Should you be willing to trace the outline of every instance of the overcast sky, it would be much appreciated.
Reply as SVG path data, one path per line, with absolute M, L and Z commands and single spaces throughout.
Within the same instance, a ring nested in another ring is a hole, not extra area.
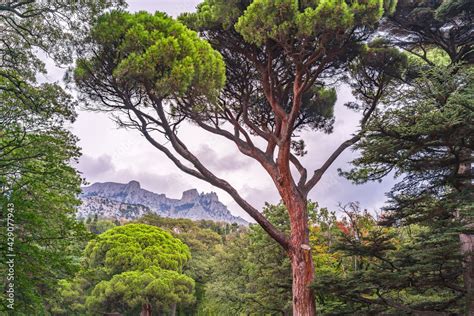
M 233 214 L 250 219 L 231 198 L 224 192 L 183 173 L 177 168 L 160 152 L 153 148 L 137 131 L 118 129 L 108 115 L 79 111 L 79 117 L 72 127 L 73 132 L 79 137 L 83 155 L 80 160 L 78 168 L 89 183 L 110 181 L 126 183 L 132 180 L 138 180 L 143 188 L 159 193 L 165 193 L 168 197 L 179 198 L 184 190 L 196 188 L 201 192 L 216 191 L 221 201 L 226 204 Z M 232 144 L 202 131 L 198 128 L 189 125 L 180 130 L 180 135 L 194 152 L 219 176 L 227 180 L 237 188 L 243 197 L 253 204 L 256 208 L 261 209 L 265 201 L 276 204 L 280 199 L 270 179 L 258 164 L 240 154 Z M 332 210 L 336 210 L 339 202 L 344 203 L 359 201 L 362 207 L 374 211 L 381 207 L 386 199 L 384 193 L 392 186 L 393 180 L 356 186 L 337 175 L 337 168 L 349 169 L 348 162 L 357 154 L 347 149 L 326 173 L 316 187 L 310 194 L 311 199 Z M 308 148 L 308 154 L 302 159 L 310 174 L 324 161 L 340 143 L 349 138 L 356 129 L 359 115 L 346 109 L 343 104 L 351 99 L 351 94 L 347 87 L 337 87 L 338 99 L 335 110 L 336 119 L 334 133 L 330 135 L 318 133 L 302 133 Z M 136 0 L 128 2 L 130 11 L 146 10 L 152 12 L 159 10 L 175 16 L 182 12 L 194 11 L 195 6 L 201 1 L 167 0 Z M 48 80 L 58 80 L 61 76 L 61 71 L 51 68 Z

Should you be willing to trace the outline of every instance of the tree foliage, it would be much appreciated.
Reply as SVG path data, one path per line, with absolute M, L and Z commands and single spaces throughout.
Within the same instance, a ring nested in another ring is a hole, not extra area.
M 54 294 L 57 281 L 74 274 L 78 267 L 77 257 L 80 253 L 80 244 L 86 237 L 84 227 L 75 221 L 75 209 L 79 203 L 76 197 L 81 181 L 75 170 L 69 164 L 69 160 L 77 155 L 77 148 L 65 132 L 59 131 L 55 134 L 43 135 L 28 135 L 26 138 L 29 144 L 27 148 L 17 149 L 8 156 L 16 168 L 6 169 L 7 173 L 14 169 L 15 178 L 11 178 L 11 173 L 0 177 L 5 190 L 0 197 L 2 219 L 1 238 L 5 241 L 0 248 L 2 256 L 0 271 L 5 281 L 4 287 L 12 281 L 15 285 L 15 309 L 18 314 L 28 314 L 44 310 L 47 305 L 47 300 Z M 15 265 L 15 279 L 7 281 L 7 253 L 13 252 L 7 249 L 7 206 L 10 203 L 14 205 L 13 232 L 14 238 L 13 249 Z M 9 303 L 6 299 L 6 293 L 2 291 L 1 302 L 2 310 L 6 310 Z
M 175 237 L 179 239 L 189 247 L 191 252 L 192 257 L 186 264 L 182 272 L 192 278 L 195 282 L 195 300 L 194 304 L 178 304 L 177 310 L 177 314 L 192 315 L 201 313 L 203 308 L 203 301 L 208 295 L 206 290 L 206 286 L 211 280 L 213 273 L 213 267 L 212 263 L 216 255 L 222 251 L 224 240 L 231 236 L 245 232 L 244 228 L 225 223 L 218 223 L 207 220 L 203 220 L 196 222 L 186 219 L 165 218 L 150 214 L 143 217 L 138 221 L 155 226 L 168 231 Z
M 167 310 L 171 305 L 178 303 L 192 303 L 194 299 L 193 292 L 194 283 L 192 279 L 176 271 L 160 269 L 156 266 L 152 266 L 144 270 L 136 271 L 129 271 L 114 275 L 110 280 L 102 281 L 96 285 L 91 293 L 86 300 L 86 305 L 89 310 L 96 311 L 123 311 L 128 312 L 136 310 L 145 304 L 150 304 L 159 311 Z
M 126 104 L 118 106 L 127 99 L 133 99 L 136 106 L 147 106 L 141 103 L 147 96 L 151 99 L 163 100 L 178 96 L 190 91 L 196 97 L 206 96 L 212 98 L 224 82 L 224 66 L 218 53 L 212 50 L 209 44 L 199 39 L 196 33 L 187 29 L 180 23 L 176 22 L 162 13 L 151 14 L 144 12 L 133 14 L 118 11 L 114 11 L 101 17 L 91 32 L 92 43 L 98 46 L 97 54 L 83 58 L 78 59 L 74 75 L 77 84 L 96 101 L 102 100 L 118 109 L 127 110 Z M 111 96 L 107 87 L 116 85 L 120 86 L 125 95 Z
M 46 312 L 58 280 L 72 275 L 78 267 L 77 261 L 80 245 L 86 237 L 84 228 L 74 220 L 75 209 L 79 202 L 76 197 L 80 189 L 81 178 L 69 163 L 78 159 L 79 149 L 76 145 L 77 139 L 64 127 L 75 119 L 74 101 L 57 83 L 39 83 L 38 77 L 46 73 L 43 55 L 49 57 L 59 65 L 64 65 L 71 61 L 74 43 L 81 40 L 88 23 L 102 10 L 112 4 L 104 1 L 84 1 L 79 8 L 73 2 L 55 1 L 3 1 L 0 5 L 0 112 L 0 183 L 1 187 L 0 208 L 2 223 L 1 232 L 2 240 L 7 241 L 7 219 L 7 204 L 14 204 L 14 228 L 15 280 L 7 280 L 7 244 L 1 243 L 1 272 L 5 287 L 12 281 L 15 285 L 15 301 L 13 306 L 17 315 Z M 2 312 L 7 311 L 7 296 L 2 286 L 1 303 Z
M 434 65 L 433 61 L 430 57 L 430 51 L 434 48 L 438 48 L 446 52 L 450 60 L 455 63 L 464 62 L 473 63 L 473 55 L 472 49 L 474 44 L 472 36 L 473 29 L 472 16 L 474 9 L 472 2 L 468 0 L 424 1 L 414 1 L 400 0 L 398 1 L 390 1 L 392 6 L 396 6 L 396 10 L 392 11 L 382 25 L 382 29 L 388 31 L 387 36 L 391 42 L 413 54 L 415 54 L 424 60 L 429 64 Z
M 469 313 L 472 296 L 472 260 L 468 251 L 461 252 L 460 238 L 472 236 L 473 209 L 472 180 L 471 166 L 472 160 L 473 111 L 472 60 L 472 38 L 466 37 L 464 32 L 473 32 L 469 14 L 473 7 L 467 3 L 446 1 L 442 2 L 402 2 L 382 26 L 390 32 L 389 41 L 408 51 L 404 72 L 394 78 L 394 84 L 399 86 L 388 94 L 386 106 L 378 109 L 377 113 L 367 125 L 367 133 L 355 147 L 360 150 L 361 156 L 353 161 L 354 169 L 342 173 L 356 183 L 380 180 L 392 174 L 401 179 L 388 194 L 389 200 L 380 219 L 382 225 L 395 228 L 398 242 L 390 242 L 390 234 L 384 234 L 365 240 L 348 240 L 345 249 L 346 253 L 363 256 L 370 268 L 351 277 L 336 282 L 342 286 L 333 288 L 338 293 L 344 292 L 344 288 L 363 278 L 365 282 L 359 285 L 344 299 L 355 304 L 367 304 L 367 309 L 385 309 L 399 310 L 409 313 Z M 377 247 L 384 244 L 394 244 L 394 249 Z
M 175 309 L 178 303 L 184 305 L 193 303 L 195 299 L 194 292 L 195 283 L 193 279 L 183 273 L 184 266 L 191 257 L 189 247 L 164 230 L 150 225 L 130 223 L 122 226 L 117 226 L 106 231 L 90 241 L 84 251 L 81 270 L 72 280 L 64 280 L 59 291 L 61 298 L 55 305 L 55 312 L 62 315 L 91 313 L 122 312 L 130 314 L 139 312 L 142 308 L 149 307 L 157 312 L 169 311 Z M 66 307 L 62 304 L 72 300 L 76 303 Z M 73 295 L 78 295 L 74 300 Z
M 94 269 L 103 269 L 108 276 L 130 270 L 144 270 L 146 267 L 155 266 L 168 270 L 181 271 L 186 261 L 190 259 L 190 255 L 188 247 L 180 241 L 172 236 L 168 233 L 152 226 L 140 224 L 129 224 L 122 226 L 117 226 L 99 235 L 87 245 L 84 255 L 85 256 L 84 267 Z
M 397 228 L 383 226 L 377 223 L 377 219 L 365 212 L 361 211 L 357 204 L 344 207 L 347 223 L 333 246 L 342 258 L 351 259 L 352 264 L 347 266 L 343 273 L 324 273 L 316 280 L 315 285 L 318 289 L 326 289 L 321 294 L 321 300 L 331 307 L 326 310 L 328 315 L 385 313 L 394 314 L 415 314 L 462 313 L 464 292 L 462 288 L 462 257 L 458 251 L 453 251 L 457 245 L 458 237 L 453 227 L 436 229 L 420 225 L 413 224 Z
M 312 256 L 305 255 L 303 245 L 308 244 L 307 195 L 343 150 L 359 140 L 363 130 L 337 148 L 322 166 L 311 175 L 297 158 L 308 152 L 303 141 L 295 133 L 305 128 L 332 132 L 333 111 L 336 95 L 331 83 L 342 78 L 341 74 L 363 48 L 383 14 L 383 3 L 378 0 L 370 0 L 362 2 L 328 1 L 311 2 L 279 1 L 219 1 L 209 0 L 200 4 L 196 13 L 183 15 L 181 21 L 201 34 L 208 42 L 204 41 L 181 24 L 160 13 L 153 15 L 141 12 L 133 15 L 117 11 L 102 16 L 92 29 L 90 39 L 80 57 L 74 71 L 74 80 L 86 104 L 93 110 L 113 112 L 120 126 L 139 130 L 151 144 L 166 155 L 181 170 L 226 191 L 248 213 L 292 256 L 295 293 L 303 293 L 301 297 L 295 299 L 295 313 L 314 314 L 313 295 L 309 287 L 313 273 Z M 277 229 L 228 182 L 208 169 L 177 134 L 180 124 L 187 120 L 200 128 L 233 143 L 241 153 L 256 160 L 271 177 L 289 213 L 292 227 L 288 235 Z M 364 112 L 361 122 L 362 128 L 374 110 Z M 160 134 L 169 141 L 168 145 L 161 142 Z M 298 177 L 292 173 L 292 166 L 298 170 Z M 295 268 L 303 265 L 307 271 Z M 379 97 L 371 107 L 378 105 Z M 390 66 L 380 63 L 379 68 Z

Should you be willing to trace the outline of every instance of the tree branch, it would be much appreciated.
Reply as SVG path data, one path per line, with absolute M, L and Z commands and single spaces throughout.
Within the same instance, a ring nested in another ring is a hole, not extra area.
M 162 100 L 153 95 L 153 93 L 149 91 L 150 98 L 153 102 L 153 106 L 158 116 L 162 127 L 176 153 L 193 165 L 195 169 L 190 168 L 186 166 L 167 148 L 159 143 L 150 135 L 146 129 L 146 121 L 141 112 L 135 107 L 125 97 L 124 100 L 128 106 L 140 120 L 142 124 L 141 129 L 148 141 L 158 149 L 166 154 L 178 168 L 185 172 L 209 183 L 227 192 L 236 202 L 240 206 L 276 241 L 285 249 L 288 249 L 289 245 L 287 238 L 284 233 L 275 228 L 262 214 L 245 200 L 230 183 L 216 176 L 202 164 L 196 156 L 192 154 L 190 150 L 185 145 L 177 136 L 174 130 L 170 125 L 163 108 Z

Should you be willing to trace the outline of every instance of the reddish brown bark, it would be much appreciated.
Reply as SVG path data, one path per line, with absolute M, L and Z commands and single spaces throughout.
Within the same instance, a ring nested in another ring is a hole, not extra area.
M 292 291 L 293 315 L 304 316 L 312 316 L 316 315 L 316 307 L 313 290 L 311 286 L 314 279 L 314 267 L 309 240 L 308 215 L 307 212 L 307 201 L 296 192 L 292 194 L 288 194 L 284 200 L 289 212 L 291 229 L 290 244 L 288 252 L 291 260 L 292 272 Z
M 293 315 L 304 316 L 311 316 L 316 315 L 316 308 L 313 290 L 310 287 L 314 279 L 314 267 L 310 249 L 306 234 L 299 234 L 302 232 L 298 229 L 293 235 L 291 243 L 292 243 L 290 254 L 292 270 L 292 291 L 293 311 Z
M 142 305 L 142 309 L 140 315 L 141 316 L 152 316 L 152 309 L 151 304 L 144 304 Z

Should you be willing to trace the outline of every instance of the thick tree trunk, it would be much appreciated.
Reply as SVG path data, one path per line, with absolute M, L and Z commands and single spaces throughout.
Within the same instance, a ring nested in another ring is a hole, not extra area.
M 291 203 L 290 213 L 291 231 L 290 246 L 289 253 L 291 261 L 292 271 L 292 287 L 293 309 L 293 316 L 312 316 L 316 315 L 316 308 L 313 290 L 311 286 L 314 279 L 314 268 L 309 241 L 308 218 L 306 201 L 296 201 L 296 203 Z
M 304 248 L 301 248 L 301 251 L 295 251 L 291 256 L 292 273 L 293 279 L 292 286 L 293 308 L 293 316 L 312 316 L 316 315 L 316 309 L 313 291 L 310 286 L 314 278 L 314 269 L 310 251 L 306 249 L 305 244 L 301 244 Z
M 144 304 L 142 305 L 142 309 L 140 315 L 141 316 L 152 316 L 152 309 L 151 304 Z

